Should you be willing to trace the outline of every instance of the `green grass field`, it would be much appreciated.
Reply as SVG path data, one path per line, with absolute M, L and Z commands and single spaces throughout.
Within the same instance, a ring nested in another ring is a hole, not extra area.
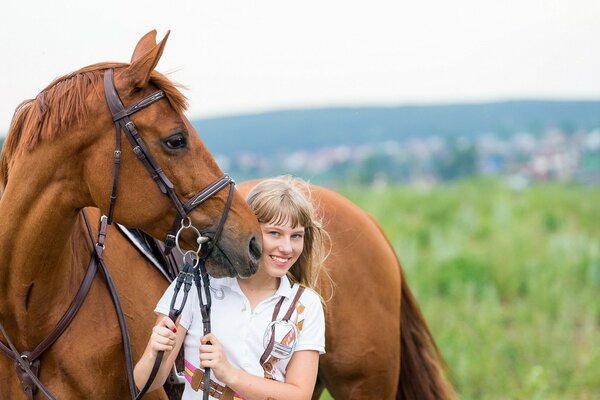
M 522 191 L 510 191 L 499 181 L 477 180 L 424 189 L 397 187 L 384 189 L 346 188 L 338 191 L 378 218 L 391 240 L 407 273 L 409 282 L 448 365 L 451 379 L 463 399 L 600 399 L 600 189 L 562 184 L 540 184 Z

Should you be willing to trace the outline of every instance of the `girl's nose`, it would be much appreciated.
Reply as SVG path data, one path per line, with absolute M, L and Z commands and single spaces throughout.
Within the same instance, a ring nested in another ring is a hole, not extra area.
M 287 253 L 291 253 L 292 250 L 291 241 L 289 237 L 283 237 L 280 242 L 278 248 L 279 246 L 279 251 L 280 251 L 287 254 Z

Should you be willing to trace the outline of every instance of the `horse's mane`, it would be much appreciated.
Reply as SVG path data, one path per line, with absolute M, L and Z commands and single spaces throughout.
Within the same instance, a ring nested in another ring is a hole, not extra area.
M 10 125 L 8 134 L 2 148 L 2 153 L 0 157 L 0 194 L 8 180 L 9 166 L 11 161 L 15 155 L 22 151 L 32 151 L 41 140 L 51 140 L 64 130 L 72 126 L 82 126 L 89 113 L 85 99 L 92 91 L 102 87 L 103 71 L 109 68 L 116 68 L 128 66 L 128 64 L 103 62 L 91 65 L 56 79 L 34 98 L 23 102 L 16 108 Z M 154 70 L 149 81 L 165 92 L 166 97 L 174 109 L 181 114 L 187 109 L 187 98 L 177 89 L 178 85 Z M 103 97 L 102 92 L 97 95 Z

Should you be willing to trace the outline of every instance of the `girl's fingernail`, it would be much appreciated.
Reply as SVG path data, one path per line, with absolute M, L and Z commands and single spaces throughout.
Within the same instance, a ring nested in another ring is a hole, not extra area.
M 175 327 L 171 329 L 173 330 L 172 331 L 175 333 L 177 332 L 177 328 Z

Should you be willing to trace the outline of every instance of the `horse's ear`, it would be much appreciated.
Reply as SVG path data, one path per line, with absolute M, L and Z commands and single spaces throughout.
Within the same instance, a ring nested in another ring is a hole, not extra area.
M 139 41 L 135 49 L 131 58 L 131 63 L 133 63 L 151 50 L 156 44 L 156 34 L 157 34 L 156 30 L 152 30 L 143 36 Z
M 156 30 L 153 30 L 142 37 L 136 47 L 132 56 L 131 64 L 127 69 L 127 74 L 134 87 L 142 87 L 146 85 L 150 77 L 150 75 L 158 63 L 163 51 L 170 32 L 169 30 L 160 43 L 156 44 Z

